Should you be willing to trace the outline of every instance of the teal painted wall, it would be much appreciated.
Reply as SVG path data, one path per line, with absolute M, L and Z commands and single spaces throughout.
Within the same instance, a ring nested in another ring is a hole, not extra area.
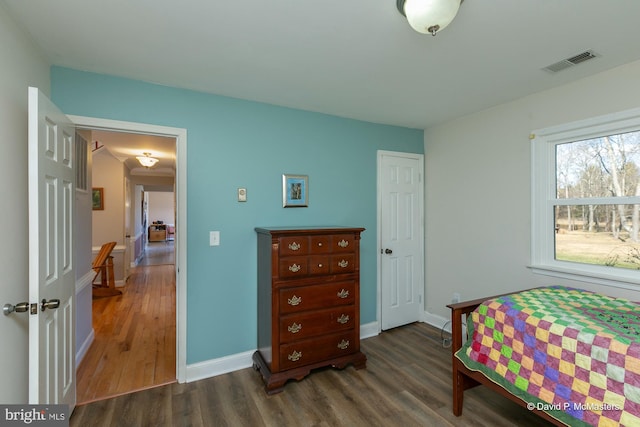
M 377 150 L 424 153 L 423 130 L 382 125 L 237 99 L 58 67 L 51 67 L 51 98 L 66 114 L 160 125 L 187 129 L 187 219 L 188 223 L 187 264 L 187 363 L 191 364 L 256 349 L 256 341 L 256 236 L 253 228 L 260 226 L 301 226 L 324 225 L 359 226 L 366 228 L 361 241 L 361 323 L 366 324 L 376 320 L 376 174 Z M 283 173 L 309 175 L 309 208 L 282 208 L 281 177 Z M 209 230 L 220 230 L 221 246 L 209 247 Z M 248 200 L 245 204 L 236 201 L 237 187 L 247 187 Z

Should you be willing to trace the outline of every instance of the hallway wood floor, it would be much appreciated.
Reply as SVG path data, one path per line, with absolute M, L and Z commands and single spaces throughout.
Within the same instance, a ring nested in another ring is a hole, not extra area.
M 95 340 L 77 369 L 77 401 L 80 404 L 176 381 L 176 365 L 175 280 L 175 268 L 173 264 L 142 266 L 133 268 L 120 296 L 93 299 L 93 326 L 95 333 Z M 171 244 L 171 254 L 160 255 L 161 251 L 156 251 L 155 256 L 167 260 L 173 254 L 173 244 Z
M 149 242 L 146 247 L 144 258 L 139 262 L 138 266 L 164 265 L 165 264 L 175 264 L 175 252 L 174 241 L 170 240 L 162 242 Z
M 510 427 L 514 426 L 541 427 L 550 424 L 483 386 L 466 391 L 463 415 L 456 418 L 452 413 L 451 386 L 451 349 L 443 347 L 439 330 L 422 323 L 417 323 L 387 331 L 361 342 L 361 348 L 368 358 L 366 369 L 356 370 L 350 366 L 343 370 L 329 369 L 317 370 L 300 382 L 290 381 L 286 385 L 283 392 L 272 396 L 266 395 L 260 374 L 251 368 L 244 369 L 207 379 L 185 384 L 175 383 L 77 407 L 70 419 L 70 427 L 107 426 L 132 427 L 151 426 L 168 427 L 199 426 L 262 427 L 266 426 L 289 427 L 315 426 L 320 427 L 396 427 L 450 427 L 467 426 Z

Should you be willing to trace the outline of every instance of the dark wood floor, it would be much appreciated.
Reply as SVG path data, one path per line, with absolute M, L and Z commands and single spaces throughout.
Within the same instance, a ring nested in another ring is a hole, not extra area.
M 485 388 L 479 387 L 466 392 L 463 415 L 459 418 L 452 416 L 450 351 L 442 345 L 440 331 L 426 324 L 416 323 L 395 329 L 362 341 L 362 350 L 368 356 L 367 369 L 356 370 L 351 367 L 339 370 L 329 368 L 316 371 L 300 382 L 289 382 L 282 393 L 271 396 L 265 394 L 260 374 L 249 368 L 187 384 L 175 383 L 77 407 L 70 420 L 70 426 L 251 426 L 350 426 L 492 426 L 549 426 L 533 414 Z

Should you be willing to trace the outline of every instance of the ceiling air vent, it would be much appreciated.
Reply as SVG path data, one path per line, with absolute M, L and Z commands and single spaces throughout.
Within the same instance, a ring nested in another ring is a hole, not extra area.
M 555 73 L 563 70 L 586 61 L 598 57 L 593 51 L 589 50 L 550 65 L 542 69 L 550 72 Z

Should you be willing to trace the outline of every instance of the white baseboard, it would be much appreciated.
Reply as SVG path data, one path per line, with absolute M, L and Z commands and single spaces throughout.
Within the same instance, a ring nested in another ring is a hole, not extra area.
M 439 329 L 443 329 L 450 333 L 450 329 L 451 331 L 450 319 L 434 314 L 424 311 L 422 314 L 422 321 L 431 325 Z
M 249 351 L 193 364 L 186 366 L 186 382 L 190 382 L 212 377 L 247 368 L 253 366 L 252 356 L 255 350 Z M 365 325 L 361 325 L 361 338 L 363 339 L 375 336 L 379 334 L 379 322 L 372 322 Z
M 380 326 L 378 321 L 376 321 L 363 325 L 361 325 L 360 330 L 360 335 L 361 339 L 364 339 L 373 337 L 379 335 L 380 331 Z
M 95 332 L 93 327 L 90 332 L 82 344 L 78 349 L 75 356 L 76 362 L 76 367 L 78 367 L 80 363 L 86 355 L 86 354 L 89 349 L 95 338 Z
M 441 316 L 430 313 L 425 311 L 423 313 L 423 317 L 422 321 L 431 325 L 441 330 L 443 330 L 450 334 L 451 332 L 451 323 L 449 318 L 445 318 Z M 462 325 L 462 336 L 465 337 L 467 333 L 466 323 Z
M 246 352 L 201 362 L 195 364 L 187 365 L 186 370 L 186 382 L 190 382 L 216 376 L 253 366 L 252 356 L 255 350 Z
M 76 295 L 78 295 L 85 287 L 90 286 L 91 286 L 94 274 L 96 273 L 91 270 L 90 270 L 79 279 L 77 280 L 75 285 Z

